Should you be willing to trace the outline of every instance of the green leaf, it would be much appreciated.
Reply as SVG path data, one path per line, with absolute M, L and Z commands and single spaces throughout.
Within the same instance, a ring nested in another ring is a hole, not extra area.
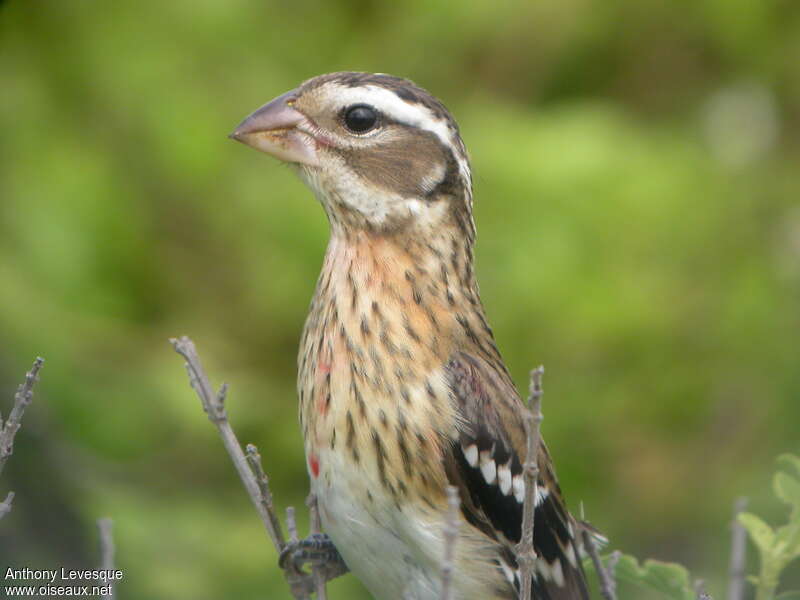
M 800 600 L 800 591 L 788 591 L 790 592 L 785 592 L 778 595 L 774 600 Z
M 778 472 L 775 476 L 773 482 L 774 492 L 779 499 L 793 507 L 794 511 L 800 510 L 800 481 L 794 477 L 782 472 Z
M 776 556 L 787 562 L 800 555 L 800 520 L 796 520 L 786 525 L 779 528 L 776 531 L 775 545 L 773 549 Z
M 759 549 L 763 556 L 769 554 L 771 549 L 775 542 L 775 534 L 771 527 L 758 517 L 751 513 L 740 513 L 738 517 L 739 522 L 745 527 L 754 543 Z
M 634 557 L 624 554 L 617 565 L 615 572 L 617 578 L 652 590 L 671 600 L 693 600 L 695 596 L 689 585 L 690 580 L 688 571 L 680 565 L 653 560 L 647 560 L 640 566 Z

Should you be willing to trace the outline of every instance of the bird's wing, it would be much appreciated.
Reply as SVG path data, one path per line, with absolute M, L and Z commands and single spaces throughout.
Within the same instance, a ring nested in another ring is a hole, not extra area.
M 526 451 L 526 443 L 521 400 L 505 371 L 483 359 L 460 351 L 446 365 L 451 394 L 460 417 L 458 438 L 450 440 L 450 451 L 445 458 L 447 474 L 451 484 L 458 487 L 461 494 L 463 515 L 468 522 L 509 549 L 520 539 L 524 494 L 522 466 Z M 588 600 L 589 596 L 578 554 L 577 527 L 566 509 L 547 449 L 542 443 L 537 454 L 540 471 L 534 523 L 534 547 L 537 557 L 533 591 L 535 600 Z M 506 575 L 515 587 L 519 588 L 519 573 L 514 555 L 510 551 L 498 559 Z

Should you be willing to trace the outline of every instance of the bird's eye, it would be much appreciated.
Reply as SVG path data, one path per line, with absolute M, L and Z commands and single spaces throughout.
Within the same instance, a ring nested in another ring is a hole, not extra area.
M 356 105 L 347 109 L 344 115 L 344 125 L 351 131 L 357 133 L 364 133 L 375 127 L 378 119 L 378 115 L 372 107 L 365 105 Z

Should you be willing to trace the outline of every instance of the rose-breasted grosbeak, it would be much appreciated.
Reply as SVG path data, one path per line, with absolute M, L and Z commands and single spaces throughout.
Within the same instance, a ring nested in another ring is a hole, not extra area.
M 309 474 L 324 526 L 349 567 L 377 598 L 431 600 L 439 597 L 443 551 L 442 525 L 447 507 L 445 488 L 453 484 L 460 491 L 462 524 L 455 549 L 454 596 L 461 599 L 516 599 L 520 576 L 512 548 L 520 536 L 524 485 L 521 462 L 526 452 L 521 401 L 496 346 L 481 303 L 473 267 L 474 229 L 470 165 L 457 125 L 441 102 L 408 80 L 381 74 L 342 72 L 315 77 L 258 109 L 237 128 L 232 137 L 289 163 L 314 192 L 329 216 L 331 236 L 301 342 L 298 381 L 300 414 Z M 537 600 L 589 599 L 575 541 L 577 525 L 566 509 L 546 446 L 539 447 L 540 470 L 535 515 L 536 572 L 532 589 Z

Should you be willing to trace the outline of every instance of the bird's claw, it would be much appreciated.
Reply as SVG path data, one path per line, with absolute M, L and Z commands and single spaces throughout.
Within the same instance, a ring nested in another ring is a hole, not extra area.
M 342 558 L 329 536 L 323 533 L 314 533 L 304 539 L 288 543 L 281 552 L 279 558 L 279 566 L 296 574 L 304 573 L 302 569 L 305 565 L 323 568 L 329 575 L 328 580 L 346 572 L 347 568 Z

